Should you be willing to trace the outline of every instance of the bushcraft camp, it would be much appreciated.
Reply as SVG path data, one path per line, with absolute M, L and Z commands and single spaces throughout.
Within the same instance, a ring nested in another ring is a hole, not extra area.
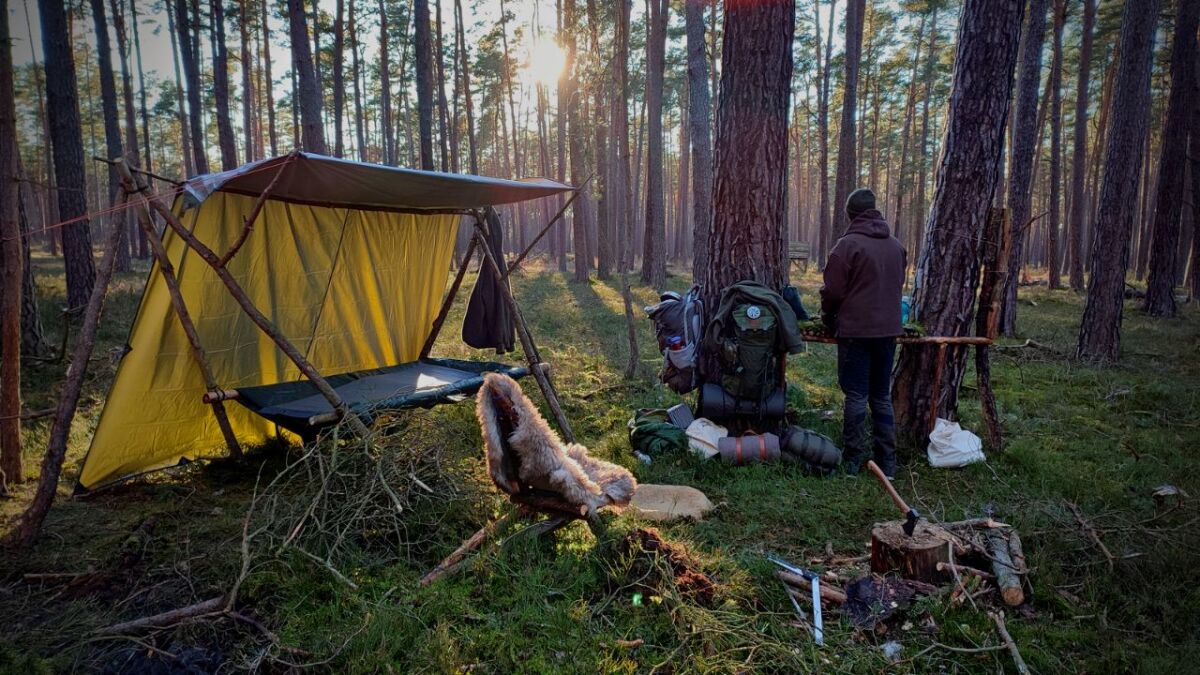
M 809 673 L 1174 673 L 1194 671 L 1200 644 L 1200 482 L 1192 465 L 1200 436 L 1200 1 L 1194 0 L 273 0 L 0 1 L 0 673 Z

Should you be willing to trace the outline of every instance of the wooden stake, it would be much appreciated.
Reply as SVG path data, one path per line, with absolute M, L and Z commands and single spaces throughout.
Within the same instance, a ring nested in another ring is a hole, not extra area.
M 137 211 L 139 224 L 158 264 L 160 273 L 167 287 L 173 307 L 186 335 L 209 392 L 221 391 L 216 380 L 181 292 L 174 268 L 159 237 L 152 224 L 150 214 L 143 204 Z M 233 431 L 221 398 L 217 398 L 210 403 L 222 434 L 233 457 L 241 457 L 241 448 Z M 127 199 L 139 191 L 127 162 L 119 158 L 112 163 L 118 173 Z
M 422 348 L 419 358 L 424 359 L 429 355 L 448 315 L 450 309 L 462 283 L 477 245 L 476 239 L 472 237 L 449 291 L 432 325 L 431 330 Z
M 341 419 L 347 420 L 353 431 L 360 435 L 367 435 L 367 427 L 305 357 L 261 311 L 251 301 L 241 286 L 222 264 L 220 258 L 208 247 L 185 228 L 173 212 L 161 204 L 157 198 L 147 196 L 139 185 L 138 193 L 142 202 L 157 211 L 181 239 L 212 267 L 231 295 L 255 325 L 265 334 L 273 340 L 280 349 L 314 385 L 332 406 Z
M 474 237 L 482 251 L 487 264 L 498 281 L 505 301 L 514 317 L 518 334 L 532 373 L 539 386 L 566 441 L 574 442 L 574 436 L 566 417 L 563 412 L 553 385 L 546 373 L 539 365 L 541 361 L 530 333 L 510 288 L 494 257 L 494 253 L 486 241 L 481 218 L 476 214 L 475 232 Z

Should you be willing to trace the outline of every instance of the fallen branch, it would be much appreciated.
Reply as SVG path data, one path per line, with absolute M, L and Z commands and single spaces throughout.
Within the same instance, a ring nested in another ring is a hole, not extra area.
M 988 541 L 991 552 L 992 564 L 997 586 L 1005 603 L 1010 606 L 1018 606 L 1024 602 L 1024 593 L 1020 578 L 1014 565 L 1009 550 L 1008 539 L 1002 534 L 994 530 L 989 530 L 987 536 Z
M 1017 647 L 1006 627 L 1002 612 L 989 612 L 989 615 L 995 623 L 999 634 L 1004 642 L 1004 646 L 1007 647 L 1017 668 L 1017 672 L 1024 675 L 1030 672 L 1028 667 L 1021 656 Z
M 992 580 L 996 578 L 994 574 L 972 567 L 955 563 L 939 562 L 937 565 L 937 571 L 949 571 L 955 574 L 972 575 L 987 580 Z
M 204 601 L 158 614 L 112 625 L 96 632 L 101 635 L 117 635 L 146 629 L 167 627 L 183 621 L 223 612 L 226 599 L 225 594 Z
M 492 537 L 499 528 L 509 520 L 510 516 L 507 515 L 489 523 L 474 533 L 432 570 L 419 580 L 419 585 L 423 587 L 427 586 L 440 578 L 457 570 L 468 554 L 478 548 L 486 541 Z
M 845 592 L 827 583 L 820 583 L 820 595 L 822 599 L 833 604 L 842 605 L 848 600 Z M 804 577 L 782 570 L 776 572 L 778 578 L 788 585 L 805 591 L 811 595 L 811 584 L 809 580 Z
M 1078 523 L 1083 530 L 1088 539 L 1090 539 L 1106 558 L 1109 571 L 1112 571 L 1114 566 L 1114 556 L 1101 539 L 1098 533 L 1094 527 L 1085 517 L 1077 505 L 1072 502 L 1068 502 L 1068 506 L 1073 513 Z

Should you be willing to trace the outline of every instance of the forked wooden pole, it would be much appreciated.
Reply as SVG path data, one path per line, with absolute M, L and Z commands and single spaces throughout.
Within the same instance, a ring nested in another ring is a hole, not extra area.
M 481 220 L 477 214 L 474 238 L 482 251 L 487 264 L 499 283 L 506 303 L 513 314 L 518 334 L 532 373 L 536 380 L 566 441 L 571 442 L 575 441 L 570 425 L 562 409 L 555 389 L 541 361 L 535 344 L 509 286 L 495 259 L 494 254 L 486 240 Z
M 224 266 L 238 253 L 251 233 L 255 222 L 257 218 L 285 169 L 297 156 L 294 150 L 279 166 L 270 182 L 259 196 L 250 214 L 244 220 L 243 228 L 237 239 L 229 249 L 220 259 L 220 265 Z
M 431 331 L 424 344 L 420 353 L 420 359 L 426 358 L 430 353 L 448 315 L 450 309 L 462 283 L 477 245 L 476 239 L 472 237 L 449 291 L 432 326 Z
M 221 391 L 182 295 L 174 268 L 152 223 L 149 212 L 143 203 L 137 210 L 138 222 L 149 244 L 159 267 L 159 271 L 167 287 L 172 304 L 186 335 L 209 392 Z M 218 398 L 210 404 L 230 453 L 235 457 L 241 457 L 241 447 L 231 427 L 222 399 Z M 118 173 L 127 199 L 134 198 L 139 190 L 129 166 L 122 158 L 112 163 Z
M 220 258 L 206 245 L 195 237 L 179 220 L 176 215 L 156 198 L 145 194 L 139 190 L 139 199 L 157 212 L 167 223 L 169 227 L 213 269 L 238 304 L 256 326 L 277 344 L 279 348 L 313 384 L 341 418 L 347 421 L 356 433 L 365 435 L 369 432 L 366 426 L 300 351 L 283 334 L 251 301 L 241 286 L 222 264 Z

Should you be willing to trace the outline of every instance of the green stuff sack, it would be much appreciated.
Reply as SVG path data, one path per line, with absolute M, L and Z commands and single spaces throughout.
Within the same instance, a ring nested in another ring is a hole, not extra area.
M 730 394 L 738 398 L 761 401 L 769 397 L 777 387 L 778 356 L 777 351 L 779 323 L 776 314 L 765 305 L 745 303 L 737 306 L 732 312 L 731 333 L 723 340 L 722 361 L 722 386 Z

